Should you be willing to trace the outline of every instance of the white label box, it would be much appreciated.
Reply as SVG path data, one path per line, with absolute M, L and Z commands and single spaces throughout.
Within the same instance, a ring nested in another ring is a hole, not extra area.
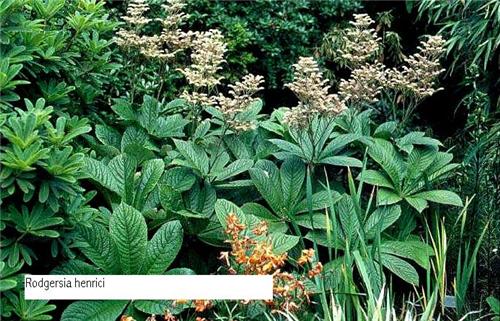
M 273 300 L 273 280 L 271 275 L 25 275 L 25 299 L 30 300 L 182 300 Z

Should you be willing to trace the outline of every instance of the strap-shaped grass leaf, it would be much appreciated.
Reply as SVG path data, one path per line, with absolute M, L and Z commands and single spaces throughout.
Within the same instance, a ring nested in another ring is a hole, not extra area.
M 85 256 L 104 272 L 111 274 L 116 274 L 121 271 L 119 255 L 116 245 L 112 240 L 108 231 L 105 227 L 95 222 L 91 227 L 87 227 L 83 226 L 78 228 L 79 242 L 80 240 L 79 247 Z
M 416 198 L 421 198 L 431 202 L 462 207 L 463 205 L 461 198 L 455 193 L 450 191 L 444 190 L 433 190 L 417 193 L 412 196 Z
M 122 313 L 129 301 L 78 301 L 71 304 L 66 308 L 61 317 L 61 321 L 105 321 L 116 320 Z
M 120 264 L 124 274 L 136 274 L 140 271 L 140 267 L 142 263 L 146 252 L 147 242 L 147 228 L 145 220 L 141 213 L 132 207 L 123 203 L 114 211 L 114 212 L 110 220 L 110 234 L 117 247 L 120 259 Z
M 406 282 L 415 285 L 419 285 L 419 278 L 418 273 L 412 265 L 406 261 L 397 257 L 388 254 L 382 253 L 381 255 L 381 259 L 383 266 L 399 277 Z
M 172 221 L 162 225 L 154 235 L 148 244 L 145 260 L 141 272 L 144 274 L 161 274 L 167 269 L 174 260 L 181 248 L 183 237 L 183 232 L 182 227 L 179 221 Z

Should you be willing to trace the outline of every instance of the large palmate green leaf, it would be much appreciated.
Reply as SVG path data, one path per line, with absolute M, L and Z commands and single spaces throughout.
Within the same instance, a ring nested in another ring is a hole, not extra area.
M 110 221 L 110 234 L 112 239 L 115 243 L 119 254 L 120 263 L 123 273 L 128 274 L 138 274 L 142 263 L 145 257 L 147 245 L 147 228 L 146 223 L 142 214 L 132 207 L 123 203 L 113 212 Z
M 375 139 L 369 146 L 368 152 L 371 158 L 380 166 L 381 170 L 366 169 L 359 174 L 358 180 L 379 187 L 377 194 L 377 205 L 390 205 L 404 201 L 421 214 L 428 206 L 428 202 L 457 206 L 464 206 L 458 194 L 445 190 L 433 190 L 431 186 L 443 178 L 459 164 L 450 164 L 452 158 L 451 154 L 437 151 L 440 143 L 434 140 L 423 137 L 420 132 L 413 136 L 417 138 L 417 142 L 407 136 L 409 143 L 405 143 L 403 150 L 408 154 L 404 156 L 389 142 L 382 139 Z

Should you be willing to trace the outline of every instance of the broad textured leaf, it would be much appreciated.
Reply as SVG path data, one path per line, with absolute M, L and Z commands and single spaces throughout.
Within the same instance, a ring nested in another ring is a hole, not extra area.
M 174 189 L 181 192 L 189 190 L 193 185 L 196 179 L 195 175 L 193 175 L 191 170 L 187 168 L 181 167 L 176 167 L 168 169 L 164 172 L 163 179 L 164 183 L 170 186 Z
M 381 252 L 402 257 L 408 259 L 415 261 L 419 265 L 425 269 L 429 269 L 429 257 L 433 255 L 433 250 L 429 245 L 419 241 L 384 241 L 380 247 Z
M 418 273 L 414 267 L 409 263 L 404 260 L 394 256 L 386 254 L 381 254 L 381 259 L 383 266 L 399 277 L 406 282 L 415 285 L 419 285 L 419 278 Z
M 341 150 L 347 145 L 354 141 L 355 141 L 360 138 L 360 134 L 341 134 L 333 139 L 323 150 L 320 155 L 320 159 L 321 159 L 333 156 Z
M 463 205 L 461 198 L 455 193 L 450 191 L 444 190 L 433 190 L 429 191 L 421 192 L 411 196 L 415 198 L 421 198 L 433 202 L 442 204 L 458 206 L 462 207 Z
M 288 251 L 298 244 L 300 237 L 298 236 L 294 236 L 281 233 L 272 233 L 271 236 L 271 240 L 273 247 L 273 252 L 276 254 L 282 254 Z
M 160 193 L 160 202 L 162 206 L 164 209 L 174 211 L 174 212 L 179 210 L 183 208 L 183 200 L 182 196 L 180 192 L 165 184 L 161 184 L 159 189 Z
M 179 221 L 172 221 L 162 225 L 154 235 L 148 244 L 144 264 L 141 270 L 143 274 L 158 274 L 163 273 L 174 260 L 181 248 L 183 237 L 183 230 Z
M 305 227 L 309 229 L 322 229 L 327 229 L 328 225 L 327 224 L 327 218 L 325 213 L 316 213 L 312 215 L 312 221 L 311 223 L 311 218 L 309 214 L 305 214 L 297 216 L 294 218 L 294 222 L 300 226 Z M 331 221 L 330 224 L 330 229 L 332 228 L 331 225 Z
M 321 159 L 320 163 L 325 164 L 337 166 L 356 167 L 362 167 L 363 163 L 359 160 L 355 158 L 346 156 L 330 156 L 332 157 L 328 157 Z
M 402 198 L 391 190 L 384 188 L 379 188 L 377 192 L 377 204 L 378 206 L 385 205 L 389 205 L 394 204 L 399 202 L 403 199 Z
M 113 175 L 109 170 L 107 166 L 100 161 L 91 158 L 86 156 L 85 161 L 84 169 L 85 174 L 93 180 L 97 182 L 101 185 L 116 193 L 120 194 L 121 192 L 120 185 Z
M 370 216 L 366 221 L 364 229 L 368 239 L 374 237 L 377 232 L 382 232 L 393 224 L 397 221 L 401 214 L 401 208 L 397 204 L 392 206 L 388 206 L 378 207 Z
M 317 210 L 323 210 L 330 206 L 330 198 L 334 204 L 338 202 L 341 197 L 340 193 L 333 191 L 322 190 L 322 191 L 317 192 L 312 195 L 312 210 L 316 211 Z M 308 212 L 307 199 L 304 199 L 295 207 L 294 212 L 296 214 Z
M 202 185 L 195 184 L 188 195 L 188 203 L 191 210 L 201 214 L 205 217 L 209 217 L 212 215 L 217 197 L 216 192 L 212 185 L 205 183 Z
M 184 137 L 184 127 L 190 122 L 183 118 L 181 114 L 177 114 L 165 117 L 159 117 L 156 121 L 156 125 L 154 131 L 151 133 L 155 136 L 159 138 L 178 137 Z
M 61 317 L 61 321 L 107 321 L 116 320 L 122 313 L 129 301 L 76 301 L 68 306 L 63 313 Z
M 405 178 L 410 181 L 419 177 L 423 174 L 432 163 L 436 156 L 436 151 L 429 148 L 425 149 L 419 148 L 415 148 L 408 157 L 407 173 Z
M 99 270 L 94 266 L 92 265 L 77 259 L 73 259 L 60 265 L 51 271 L 50 274 L 57 275 L 98 275 L 104 272 Z
M 105 145 L 111 146 L 117 148 L 119 151 L 120 147 L 121 141 L 121 136 L 119 132 L 113 128 L 108 126 L 98 124 L 95 128 L 95 134 L 98 139 Z
M 146 200 L 146 196 L 155 188 L 159 181 L 163 173 L 165 166 L 163 160 L 159 159 L 152 159 L 144 162 L 142 167 L 141 174 L 135 194 L 134 203 L 137 208 L 142 208 L 142 206 Z
M 216 180 L 219 181 L 223 181 L 230 178 L 240 174 L 246 171 L 252 167 L 253 165 L 253 161 L 249 159 L 238 159 L 230 164 L 226 167 L 220 172 L 216 174 Z
M 345 245 L 344 241 L 339 239 L 341 235 L 337 235 L 337 239 L 334 235 L 330 234 L 330 236 L 327 231 L 323 230 L 313 230 L 311 231 L 310 231 L 306 234 L 305 239 L 307 239 L 319 245 L 331 248 L 344 249 Z
M 406 197 L 405 200 L 414 208 L 420 213 L 422 213 L 424 209 L 428 207 L 428 203 L 425 199 L 421 198 L 410 197 Z
M 305 158 L 305 156 L 303 152 L 299 146 L 293 143 L 284 140 L 278 139 L 270 139 L 269 141 L 275 145 L 282 150 L 287 152 L 293 155 L 301 158 Z
M 117 183 L 119 191 L 119 194 L 126 203 L 131 203 L 133 198 L 134 186 L 134 176 L 136 168 L 136 162 L 133 158 L 129 157 L 125 154 L 121 154 L 112 159 L 108 164 L 108 168 L 112 176 L 113 176 Z
M 283 215 L 282 210 L 284 206 L 283 197 L 281 192 L 281 183 L 278 169 L 275 164 L 270 161 L 262 160 L 256 163 L 255 167 L 249 170 L 252 181 L 257 189 L 275 213 Z
M 245 214 L 251 215 L 268 220 L 275 220 L 280 219 L 274 215 L 267 208 L 260 204 L 256 203 L 245 203 L 241 208 Z
M 199 146 L 192 143 L 174 139 L 174 142 L 179 152 L 184 157 L 191 167 L 199 171 L 203 175 L 207 175 L 209 168 L 209 159 L 207 155 L 203 149 Z
M 345 240 L 352 244 L 357 240 L 361 225 L 358 218 L 353 201 L 349 195 L 343 195 L 337 205 L 337 210 L 340 220 L 342 230 L 344 234 Z
M 251 230 L 259 224 L 260 220 L 256 217 L 252 215 L 248 215 L 243 212 L 238 206 L 231 202 L 223 199 L 218 199 L 215 205 L 215 210 L 217 218 L 224 230 L 227 224 L 227 218 L 230 213 L 234 213 L 237 217 L 240 222 L 241 223 L 245 224 L 248 229 Z
M 397 189 L 399 189 L 402 183 L 402 176 L 405 171 L 404 163 L 401 157 L 397 152 L 394 147 L 390 142 L 380 139 L 375 139 L 375 142 L 371 144 L 368 150 L 369 155 L 374 161 L 378 163 L 387 174 L 391 180 L 393 186 Z
M 110 220 L 110 232 L 112 240 L 115 242 L 119 253 L 122 270 L 125 274 L 138 274 L 146 252 L 147 242 L 147 228 L 145 220 L 141 213 L 132 207 L 122 203 L 114 212 Z
M 394 189 L 394 187 L 389 179 L 383 174 L 379 171 L 373 170 L 363 170 L 356 179 L 374 186 L 386 187 L 390 189 Z
M 304 165 L 300 160 L 296 159 L 289 159 L 283 163 L 280 169 L 281 187 L 283 200 L 289 210 L 300 200 L 298 199 L 302 192 L 302 188 L 305 177 L 305 169 Z
M 83 254 L 99 268 L 103 271 L 110 274 L 116 274 L 120 272 L 120 261 L 116 245 L 112 240 L 108 231 L 105 227 L 95 222 L 91 227 L 83 227 L 78 228 L 79 241 L 84 242 L 78 246 L 83 253 Z

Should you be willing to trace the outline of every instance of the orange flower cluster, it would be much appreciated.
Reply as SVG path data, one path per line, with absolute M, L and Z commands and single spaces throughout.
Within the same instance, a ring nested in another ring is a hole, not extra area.
M 288 257 L 286 252 L 280 255 L 273 253 L 273 247 L 269 235 L 267 222 L 262 221 L 255 227 L 249 233 L 245 224 L 241 223 L 235 213 L 230 213 L 226 220 L 226 227 L 225 232 L 231 238 L 227 241 L 231 246 L 231 252 L 221 252 L 220 258 L 227 266 L 230 273 L 235 274 L 239 271 L 245 274 L 258 275 L 273 275 L 273 286 L 274 300 L 265 302 L 274 309 L 272 310 L 297 311 L 305 303 L 310 303 L 309 294 L 305 287 L 304 277 L 281 271 L 281 268 L 286 264 Z M 301 257 L 297 260 L 298 264 L 302 266 L 308 263 L 312 263 L 314 259 L 314 249 L 303 250 Z M 321 273 L 322 266 L 319 262 L 309 271 L 308 276 L 311 278 Z M 231 261 L 236 263 L 236 269 L 232 266 Z

